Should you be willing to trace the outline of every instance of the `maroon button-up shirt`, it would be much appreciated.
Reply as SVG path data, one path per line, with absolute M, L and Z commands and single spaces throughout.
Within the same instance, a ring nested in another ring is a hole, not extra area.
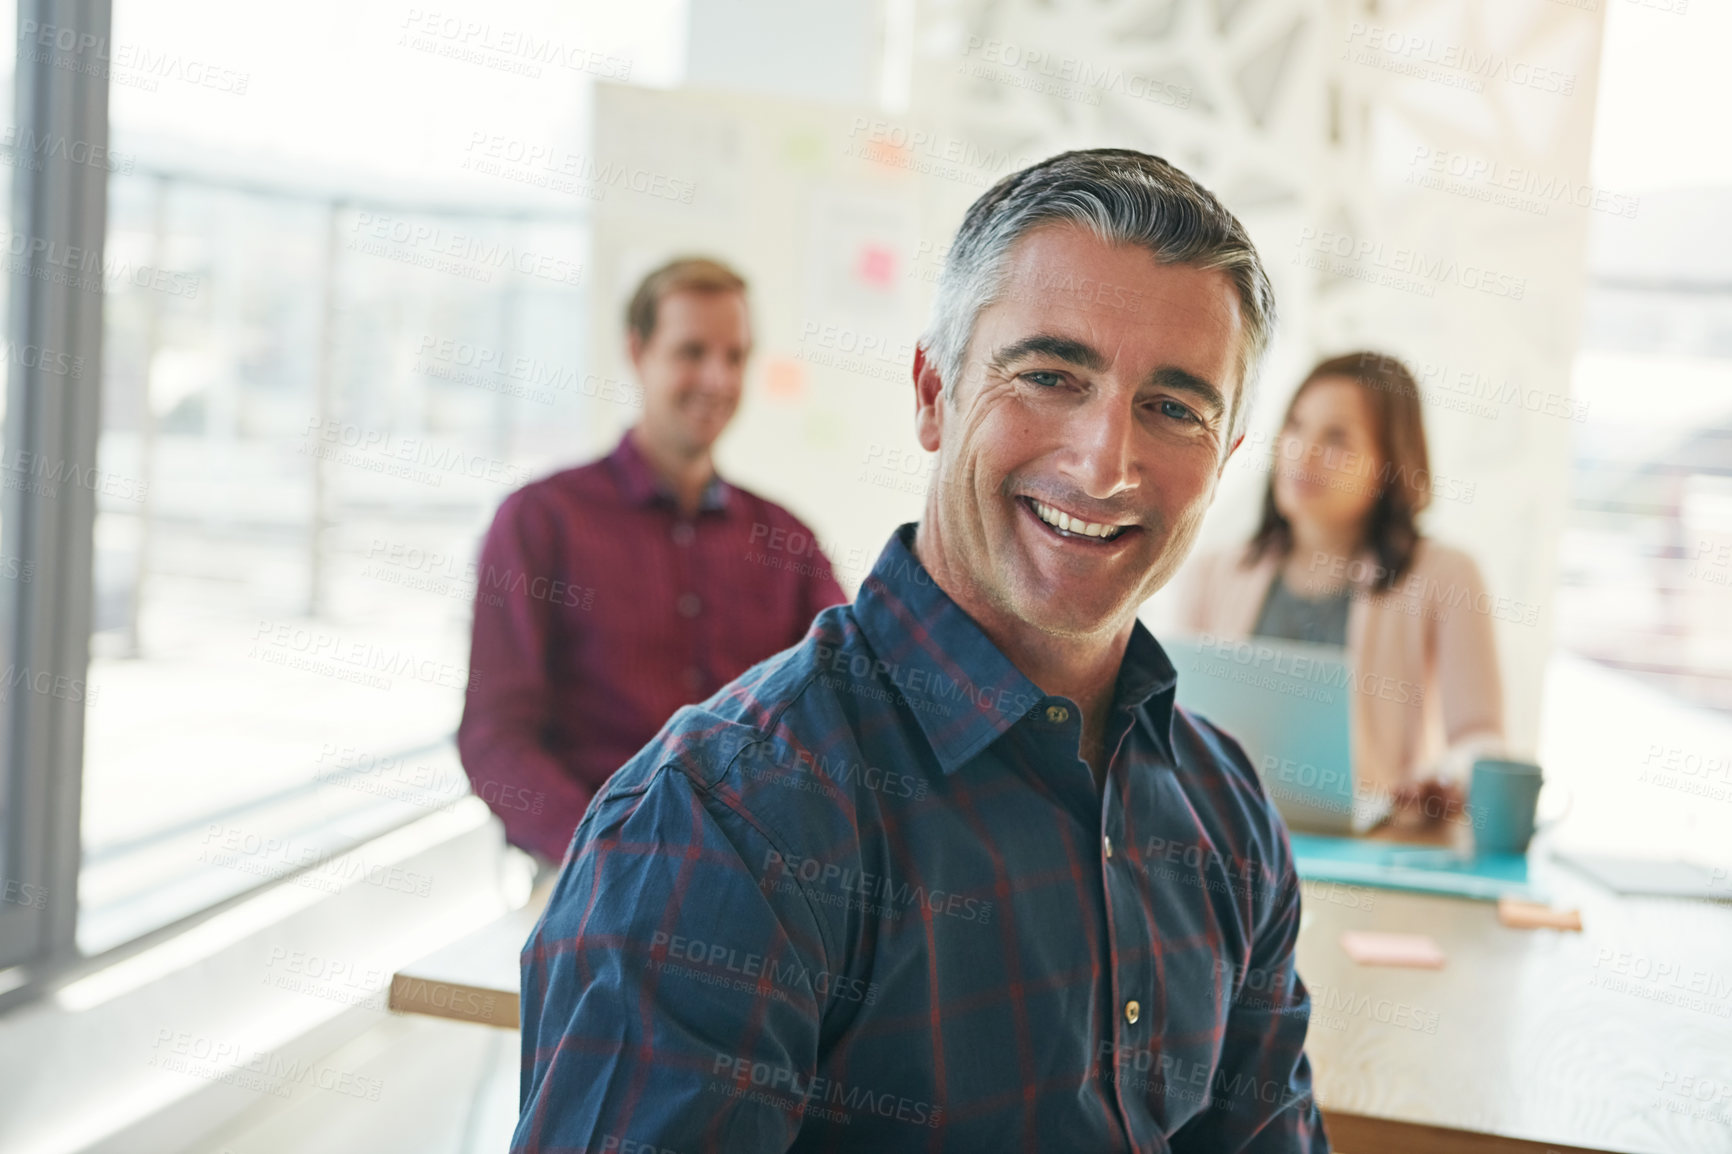
M 510 842 L 557 861 L 598 787 L 653 737 L 678 706 L 699 701 L 759 661 L 801 640 L 818 610 L 847 601 L 811 531 L 784 508 L 717 478 L 706 488 L 697 515 L 687 519 L 627 434 L 609 457 L 531 483 L 504 500 L 486 537 L 477 566 L 470 682 L 458 735 L 460 756 L 475 792 L 502 818 Z

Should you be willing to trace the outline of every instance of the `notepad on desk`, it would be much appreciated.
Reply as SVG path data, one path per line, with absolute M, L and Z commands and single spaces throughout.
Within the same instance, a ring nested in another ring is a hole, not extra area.
M 1326 881 L 1490 901 L 1508 896 L 1537 901 L 1541 896 L 1529 880 L 1525 854 L 1467 854 L 1440 848 L 1308 834 L 1292 833 L 1290 839 L 1300 879 Z

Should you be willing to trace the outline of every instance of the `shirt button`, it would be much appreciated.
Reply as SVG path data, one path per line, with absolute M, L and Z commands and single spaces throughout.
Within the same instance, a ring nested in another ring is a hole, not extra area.
M 1110 835 L 1103 835 L 1103 844 L 1104 856 L 1110 860 L 1113 854 L 1113 849 Z
M 1046 711 L 1046 719 L 1053 724 L 1062 724 L 1069 719 L 1069 710 L 1062 706 L 1054 705 L 1048 707 Z
M 1135 1024 L 1138 1020 L 1140 1016 L 1140 1003 L 1134 999 L 1126 1002 L 1124 1009 L 1124 1015 L 1128 1024 Z
M 677 610 L 680 615 L 687 618 L 694 618 L 699 614 L 702 605 L 701 600 L 696 594 L 688 592 L 680 596 L 676 603 Z
M 680 521 L 673 525 L 671 532 L 672 541 L 677 545 L 684 546 L 691 544 L 695 537 L 695 529 L 690 522 Z

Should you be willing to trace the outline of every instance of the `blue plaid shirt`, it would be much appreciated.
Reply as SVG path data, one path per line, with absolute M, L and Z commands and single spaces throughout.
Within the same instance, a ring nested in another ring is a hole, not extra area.
M 1303 1047 L 1310 1001 L 1292 966 L 1301 897 L 1285 832 L 1238 744 L 1174 704 L 1175 668 L 1140 623 L 1123 661 L 1105 741 L 1112 758 L 1104 795 L 1079 755 L 1081 717 L 1074 701 L 1041 693 L 919 566 L 909 524 L 891 539 L 853 605 L 825 609 L 801 643 L 761 663 L 699 705 L 683 708 L 608 782 L 578 827 L 550 904 L 523 951 L 521 1112 L 513 1150 L 696 1154 L 703 1151 L 1182 1151 L 1327 1151 Z

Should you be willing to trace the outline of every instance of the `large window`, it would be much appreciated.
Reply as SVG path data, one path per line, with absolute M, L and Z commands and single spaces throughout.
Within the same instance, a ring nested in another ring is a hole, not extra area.
M 99 689 L 87 717 L 80 948 L 97 951 L 449 802 L 467 789 L 450 743 L 467 678 L 468 573 L 478 533 L 503 495 L 535 474 L 543 457 L 522 429 L 576 420 L 579 391 L 561 388 L 558 367 L 578 365 L 584 239 L 580 209 L 514 216 L 475 203 L 441 208 L 237 186 L 196 172 L 161 169 L 113 178 L 108 243 L 116 257 L 153 271 L 118 284 L 107 302 L 102 469 L 128 482 L 98 511 L 91 684 Z
M 495 506 L 516 486 L 587 451 L 597 400 L 584 387 L 583 322 L 592 285 L 586 271 L 592 189 L 560 176 L 546 157 L 583 157 L 594 82 L 665 82 L 680 65 L 676 0 L 634 7 L 532 0 L 501 7 L 314 0 L 273 17 L 211 0 L 112 5 L 19 0 L 20 102 L 2 152 L 26 201 L 12 213 L 12 308 L 0 581 L 6 599 L 0 648 L 50 678 L 26 703 L 0 694 L 0 883 L 0 996 L 24 979 L 16 961 L 51 968 L 134 941 L 278 878 L 330 889 L 350 879 L 324 876 L 335 853 L 468 792 L 452 743 L 466 681 L 473 558 Z M 75 492 L 17 493 L 18 452 L 69 468 Z M 77 266 L 73 277 L 42 268 L 45 252 Z
M 502 496 L 548 466 L 584 420 L 580 391 L 559 386 L 583 360 L 585 200 L 478 170 L 494 137 L 580 149 L 585 73 L 512 56 L 509 22 L 524 18 L 551 40 L 560 26 L 551 6 L 478 22 L 385 5 L 316 5 L 291 23 L 340 32 L 338 44 L 314 43 L 292 28 L 188 1 L 116 8 L 114 40 L 141 61 L 156 42 L 203 56 L 198 77 L 171 66 L 110 76 L 113 141 L 130 162 L 111 176 L 107 244 L 115 264 L 138 273 L 111 278 L 104 330 L 102 469 L 127 482 L 97 512 L 90 682 L 96 692 L 86 720 L 78 946 L 94 953 L 286 873 L 322 886 L 321 865 L 334 851 L 449 802 L 468 790 L 451 742 L 468 674 L 469 569 L 480 533 Z
M 1732 164 L 1722 150 L 1699 148 L 1698 122 L 1673 112 L 1680 107 L 1725 107 L 1729 87 L 1714 52 L 1732 32 L 1732 13 L 1720 5 L 1690 9 L 1690 18 L 1625 5 L 1608 6 L 1605 57 L 1595 137 L 1594 183 L 1621 193 L 1616 211 L 1594 214 L 1582 348 L 1573 383 L 1579 415 L 1571 507 L 1563 538 L 1558 627 L 1562 646 L 1699 706 L 1732 713 L 1732 251 L 1725 223 L 1732 212 Z

